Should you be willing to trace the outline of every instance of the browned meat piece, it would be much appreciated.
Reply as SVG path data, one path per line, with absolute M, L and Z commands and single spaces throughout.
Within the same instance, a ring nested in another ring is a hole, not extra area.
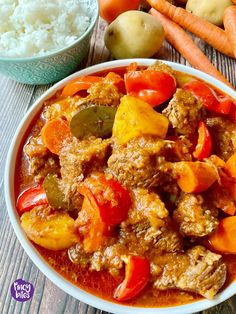
M 170 176 L 171 168 L 171 164 L 166 162 L 165 153 L 172 147 L 173 143 L 168 141 L 156 140 L 149 138 L 139 138 L 131 141 L 125 146 L 116 146 L 113 148 L 113 152 L 108 161 L 108 166 L 109 170 L 113 176 L 124 185 L 128 187 L 147 187 L 160 185 Z
M 117 243 L 118 244 L 111 245 L 104 248 L 93 253 L 85 253 L 81 245 L 77 244 L 68 249 L 68 255 L 71 261 L 75 264 L 79 264 L 82 266 L 88 266 L 91 270 L 100 271 L 105 269 L 109 271 L 113 275 L 117 275 L 119 270 L 124 266 L 124 262 L 122 258 L 127 254 L 127 249 L 123 244 Z
M 56 100 L 55 99 L 52 101 L 48 102 L 44 108 L 43 113 L 43 117 L 45 120 L 49 120 L 54 119 L 60 117 L 65 117 L 69 122 L 77 111 L 80 105 L 81 99 L 78 95 L 73 97 L 67 97 L 66 99 Z
M 119 105 L 122 94 L 119 93 L 117 87 L 110 83 L 102 81 L 103 82 L 98 82 L 92 85 L 88 90 L 89 95 L 86 98 L 86 102 L 90 102 L 94 104 L 94 105 L 113 106 L 117 106 Z
M 62 179 L 61 186 L 65 194 L 66 198 L 68 198 L 73 208 L 79 208 L 81 204 L 81 197 L 77 190 L 79 183 L 88 175 L 92 172 L 101 169 L 105 164 L 107 159 L 107 155 L 110 143 L 110 140 L 103 140 L 99 138 L 92 137 L 87 139 L 80 141 L 75 138 L 69 143 L 65 143 L 64 147 L 61 150 L 59 155 L 61 168 L 61 177 Z
M 223 285 L 226 279 L 226 274 L 227 270 L 225 265 L 222 260 L 221 255 L 216 254 L 208 250 L 202 246 L 197 246 L 188 250 L 185 254 L 175 253 L 169 253 L 162 255 L 157 255 L 153 258 L 153 262 L 151 264 L 151 273 L 154 280 L 154 287 L 161 290 L 174 289 L 176 288 L 187 291 L 195 292 L 209 299 L 212 299 Z
M 207 121 L 206 121 L 212 136 L 213 140 L 213 152 L 226 161 L 235 151 L 236 153 L 236 124 L 222 117 L 215 117 L 211 118 L 208 118 Z
M 191 93 L 180 88 L 179 88 L 174 95 L 168 106 L 162 112 L 169 120 L 178 133 L 181 134 L 188 135 L 194 133 L 201 115 L 201 105 Z
M 111 246 L 106 247 L 104 251 L 99 251 L 95 252 L 91 258 L 91 264 L 90 268 L 93 270 L 99 271 L 103 269 L 108 269 L 111 274 L 113 275 L 117 275 L 119 270 L 124 266 L 124 264 L 123 257 L 127 254 L 127 250 L 125 246 L 119 243 L 118 243 Z
M 34 175 L 35 181 L 40 181 L 47 176 L 48 173 L 53 173 L 58 174 L 60 170 L 59 169 L 59 162 L 57 156 L 56 156 L 49 152 L 49 151 L 42 142 L 41 137 L 42 136 L 37 136 L 35 137 L 31 137 L 28 142 L 24 147 L 24 151 L 28 158 L 29 162 L 29 174 Z
M 193 236 L 200 237 L 205 236 L 209 234 L 214 230 L 215 230 L 218 225 L 218 219 L 216 218 L 217 212 L 216 210 L 212 210 L 208 208 L 204 202 L 203 197 L 200 195 L 188 194 L 184 194 L 179 201 L 177 209 L 173 212 L 173 217 L 178 224 L 179 225 L 179 229 L 182 235 L 187 236 Z
M 176 229 L 171 219 L 170 218 L 164 220 L 156 219 L 156 225 L 151 226 L 149 220 L 144 220 L 136 224 L 132 225 L 124 223 L 121 224 L 120 236 L 119 241 L 127 247 L 130 252 L 137 254 L 142 255 L 146 252 L 154 249 L 156 253 L 157 252 L 175 252 L 182 251 L 183 246 L 182 242 L 182 238 Z
M 35 137 L 31 137 L 28 142 L 24 147 L 24 151 L 29 158 L 36 157 L 42 157 L 48 154 L 49 152 L 47 148 L 43 143 L 40 135 Z
M 150 69 L 151 69 L 162 72 L 166 72 L 171 75 L 173 76 L 175 75 L 175 71 L 171 67 L 164 63 L 159 61 L 156 62 L 152 65 L 147 68 Z
M 184 135 L 180 135 L 175 142 L 174 153 L 177 158 L 176 157 L 174 161 L 180 161 L 184 160 L 188 161 L 192 161 L 192 151 L 193 143 Z
M 94 105 L 113 106 L 117 107 L 119 105 L 122 94 L 120 94 L 116 86 L 107 81 L 103 81 L 92 84 L 88 91 L 88 96 L 82 98 L 76 95 L 72 97 L 68 97 L 65 99 L 54 99 L 47 102 L 43 112 L 43 119 L 50 120 L 55 118 L 64 116 L 69 122 L 72 118 L 78 111 Z
M 133 205 L 131 209 L 130 208 L 128 218 L 126 221 L 127 224 L 135 224 L 145 219 L 149 219 L 148 220 L 153 227 L 156 223 L 156 220 L 162 219 L 168 217 L 169 215 L 168 211 L 165 207 L 165 205 L 161 200 L 157 194 L 153 192 L 149 192 L 148 190 L 142 188 L 138 188 L 133 190 Z

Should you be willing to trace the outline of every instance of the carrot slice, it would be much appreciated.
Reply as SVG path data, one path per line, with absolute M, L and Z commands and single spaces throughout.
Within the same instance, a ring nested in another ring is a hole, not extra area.
M 165 0 L 147 0 L 151 6 L 181 26 L 205 41 L 213 47 L 219 51 L 227 55 L 227 56 L 234 57 L 233 49 L 224 30 L 207 21 L 204 19 L 194 15 L 183 8 L 177 7 L 171 4 Z M 185 44 L 181 41 L 181 43 L 184 48 Z M 194 53 L 190 49 L 190 53 Z
M 51 120 L 44 125 L 41 131 L 42 140 L 46 147 L 53 153 L 58 155 L 62 147 L 64 140 L 72 137 L 67 121 L 64 120 L 60 118 L 56 118 L 56 119 Z
M 210 235 L 208 236 L 208 240 L 212 248 L 221 253 L 230 254 L 236 254 L 236 216 L 231 216 L 233 217 L 228 217 L 221 220 L 220 221 L 217 230 Z
M 110 227 L 102 221 L 98 211 L 94 207 L 91 203 L 89 199 L 85 197 L 83 203 L 82 208 L 80 212 L 76 221 L 76 227 L 80 235 L 83 239 L 83 245 L 85 252 L 91 253 L 96 251 L 100 248 L 106 243 L 107 239 L 106 234 Z
M 232 85 L 228 81 L 216 68 L 205 55 L 196 45 L 193 41 L 191 37 L 178 25 L 166 17 L 155 9 L 151 9 L 149 12 L 152 16 L 156 17 L 162 24 L 164 28 L 167 41 L 195 68 L 204 72 L 212 76 L 226 84 L 232 88 Z
M 64 97 L 72 96 L 76 94 L 78 92 L 82 90 L 86 90 L 90 88 L 92 84 L 98 82 L 102 80 L 102 77 L 96 76 L 87 76 L 83 77 L 80 77 L 70 82 L 63 88 L 62 93 L 61 95 Z
M 203 162 L 188 162 L 182 161 L 184 162 L 177 162 L 175 165 L 175 172 L 177 176 L 177 183 L 182 190 L 187 193 L 199 193 L 208 189 L 217 179 L 217 175 L 216 171 L 213 166 Z
M 231 46 L 234 52 L 234 56 L 236 59 L 236 6 L 230 6 L 224 11 L 224 15 L 223 20 L 226 33 L 231 44 Z M 235 3 L 236 5 L 236 0 Z
M 230 176 L 235 179 L 236 179 L 236 153 L 234 153 L 227 161 L 225 167 L 225 169 Z

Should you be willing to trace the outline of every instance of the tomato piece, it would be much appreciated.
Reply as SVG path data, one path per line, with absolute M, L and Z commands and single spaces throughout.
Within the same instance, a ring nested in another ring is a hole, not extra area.
M 212 142 L 211 135 L 206 125 L 203 121 L 200 121 L 199 123 L 198 130 L 198 134 L 199 134 L 198 138 L 198 142 L 195 150 L 193 153 L 193 155 L 196 159 L 201 160 L 210 156 L 212 148 Z
M 115 225 L 119 224 L 127 218 L 129 210 L 131 206 L 131 198 L 128 191 L 117 181 L 113 179 L 107 179 L 102 174 L 96 178 L 89 178 L 85 181 L 83 185 L 79 187 L 79 192 L 90 200 L 90 202 L 98 211 L 103 222 L 109 225 Z
M 122 13 L 129 10 L 137 10 L 139 6 L 140 0 L 133 0 L 129 1 L 125 0 L 99 0 L 99 15 L 105 20 L 109 23 L 110 23 L 117 18 L 116 17 Z
M 229 114 L 232 103 L 232 101 L 229 101 L 229 98 L 221 98 L 219 95 L 219 100 L 217 97 L 214 92 L 208 85 L 203 82 L 197 80 L 193 80 L 183 85 L 183 88 L 188 91 L 192 93 L 199 101 L 201 101 L 204 107 L 213 112 L 224 114 Z
M 125 74 L 124 77 L 127 94 L 141 99 L 148 103 L 153 107 L 157 106 L 161 104 L 167 100 L 173 95 L 176 90 L 176 81 L 174 77 L 165 72 L 156 71 L 156 70 L 147 69 L 143 71 L 131 71 Z
M 150 274 L 150 264 L 148 260 L 144 257 L 136 256 L 129 256 L 127 261 L 126 263 L 125 274 L 125 278 L 123 282 L 118 286 L 114 293 L 114 298 L 119 301 L 125 301 L 130 299 L 137 295 L 146 285 L 148 283 Z
M 62 93 L 61 95 L 64 97 L 72 96 L 76 94 L 78 92 L 84 90 L 88 90 L 94 82 L 95 83 L 100 81 L 104 78 L 97 76 L 83 76 L 85 77 L 80 77 L 70 82 L 63 88 Z
M 27 189 L 20 194 L 17 200 L 17 209 L 20 214 L 24 213 L 25 212 L 30 211 L 33 207 L 41 205 L 48 204 L 48 200 L 47 199 L 46 194 L 41 184 L 36 186 L 34 186 Z

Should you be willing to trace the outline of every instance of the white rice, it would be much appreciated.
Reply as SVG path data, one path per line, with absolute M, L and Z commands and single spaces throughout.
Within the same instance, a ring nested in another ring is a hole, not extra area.
M 25 57 L 40 56 L 52 51 L 60 49 L 71 44 L 86 31 L 90 23 L 90 19 L 87 15 L 79 0 L 0 0 L 0 56 L 9 57 Z

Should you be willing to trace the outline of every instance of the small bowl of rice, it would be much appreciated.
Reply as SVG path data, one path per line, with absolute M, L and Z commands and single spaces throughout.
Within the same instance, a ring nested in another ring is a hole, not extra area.
M 96 0 L 36 0 L 0 0 L 0 14 L 1 18 L 0 29 L 0 73 L 22 83 L 38 85 L 52 83 L 60 80 L 67 76 L 78 68 L 78 66 L 88 53 L 91 36 L 98 17 L 98 1 Z

